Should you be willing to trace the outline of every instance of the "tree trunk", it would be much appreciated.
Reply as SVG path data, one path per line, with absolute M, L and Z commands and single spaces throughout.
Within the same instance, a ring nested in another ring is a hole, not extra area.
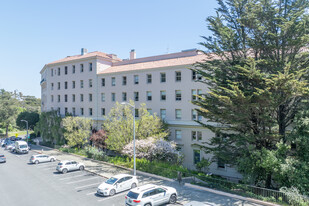
M 284 110 L 285 110 L 285 106 L 283 105 L 281 105 L 279 106 L 278 119 L 279 133 L 282 137 L 284 143 L 286 142 L 285 135 L 286 128 L 285 127 L 285 118 L 286 118 Z

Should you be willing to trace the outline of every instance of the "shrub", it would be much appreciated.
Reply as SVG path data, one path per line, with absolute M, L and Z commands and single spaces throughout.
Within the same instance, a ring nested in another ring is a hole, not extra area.
M 305 199 L 305 197 L 299 193 L 298 189 L 294 187 L 289 188 L 285 187 L 281 187 L 283 188 L 280 188 L 280 192 L 282 192 L 288 197 L 288 201 L 291 205 L 300 206 L 307 206 L 309 204 L 309 200 L 307 199 Z
M 86 147 L 85 149 L 85 153 L 88 158 L 92 158 L 96 160 L 104 160 L 104 156 L 105 154 L 104 152 L 99 150 L 98 148 L 92 147 L 88 146 L 90 147 Z

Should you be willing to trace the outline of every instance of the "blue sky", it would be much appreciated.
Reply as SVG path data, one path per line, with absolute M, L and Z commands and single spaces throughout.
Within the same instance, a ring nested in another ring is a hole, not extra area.
M 45 64 L 68 56 L 80 54 L 80 48 L 87 48 L 88 52 L 97 51 L 116 54 L 122 59 L 128 58 L 131 49 L 135 49 L 137 58 L 177 52 L 182 50 L 195 48 L 202 49 L 198 44 L 202 40 L 200 36 L 207 36 L 212 34 L 208 31 L 205 19 L 211 15 L 215 15 L 215 10 L 218 6 L 216 0 L 129 0 L 90 0 L 86 1 L 70 0 L 53 1 L 41 0 L 0 1 L 0 88 L 10 91 L 17 90 L 25 95 L 40 97 L 40 71 Z

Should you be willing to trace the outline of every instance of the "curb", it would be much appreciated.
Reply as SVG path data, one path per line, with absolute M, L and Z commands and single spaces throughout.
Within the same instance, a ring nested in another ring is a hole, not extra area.
M 184 186 L 194 189 L 196 189 L 209 192 L 220 195 L 237 199 L 246 201 L 250 201 L 250 202 L 267 206 L 280 206 L 280 205 L 273 203 L 271 203 L 256 199 L 244 197 L 239 195 L 229 193 L 200 186 L 191 184 L 189 183 L 184 183 Z M 87 160 L 102 164 L 108 165 L 114 167 L 120 168 L 129 171 L 133 172 L 133 169 L 129 168 L 102 161 L 100 161 L 89 158 L 82 156 L 76 154 L 63 152 L 57 149 L 55 149 L 44 146 L 38 145 L 43 148 L 55 150 L 61 153 L 66 154 L 72 155 L 76 157 L 81 157 Z M 136 173 L 139 174 L 159 179 L 171 182 L 173 182 L 176 180 L 165 177 L 164 177 L 149 173 L 137 170 L 136 169 Z M 87 171 L 93 174 L 95 174 L 108 179 L 109 177 L 104 176 L 99 173 L 95 172 L 85 169 Z

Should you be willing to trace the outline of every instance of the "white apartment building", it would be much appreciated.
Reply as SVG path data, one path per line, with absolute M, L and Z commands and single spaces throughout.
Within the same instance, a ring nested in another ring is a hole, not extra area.
M 99 52 L 93 52 L 87 53 L 87 49 L 82 49 L 81 55 L 69 56 L 65 58 L 46 64 L 41 71 L 41 89 L 42 111 L 58 110 L 62 116 L 67 112 L 78 116 L 82 116 L 93 119 L 96 123 L 97 129 L 100 129 L 102 123 L 105 115 L 107 115 L 116 102 L 124 102 L 132 99 L 135 103 L 137 109 L 141 103 L 146 103 L 149 113 L 155 113 L 168 123 L 171 134 L 169 139 L 176 142 L 180 151 L 184 154 L 184 166 L 195 170 L 195 163 L 199 161 L 203 158 L 210 158 L 209 154 L 205 154 L 199 147 L 195 147 L 194 144 L 205 144 L 214 134 L 194 121 L 201 118 L 194 109 L 197 108 L 190 102 L 196 98 L 194 95 L 207 92 L 205 85 L 196 81 L 199 76 L 194 72 L 189 69 L 195 63 L 208 58 L 204 55 L 196 50 L 187 50 L 177 53 L 141 58 L 137 58 L 134 49 L 130 53 L 130 59 L 126 60 L 119 59 L 116 55 Z M 210 172 L 227 177 L 241 178 L 241 175 L 233 168 L 221 163 L 213 163 L 210 167 Z

